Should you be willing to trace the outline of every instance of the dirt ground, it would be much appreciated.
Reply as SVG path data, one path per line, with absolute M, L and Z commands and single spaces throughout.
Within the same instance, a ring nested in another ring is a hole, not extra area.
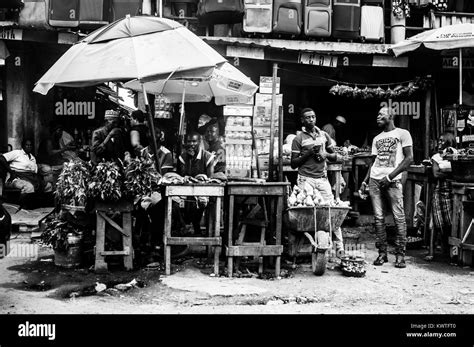
M 393 266 L 394 254 L 389 255 L 390 262 L 378 268 L 370 264 L 377 257 L 372 235 L 362 228 L 360 242 L 364 244 L 367 263 L 367 275 L 362 278 L 351 278 L 343 276 L 336 261 L 328 263 L 328 269 L 322 277 L 312 275 L 309 259 L 305 258 L 299 260 L 295 270 L 288 258 L 282 262 L 282 279 L 276 279 L 268 273 L 265 279 L 256 278 L 252 264 L 243 264 L 245 278 L 211 277 L 212 266 L 206 264 L 205 259 L 183 258 L 174 263 L 172 276 L 165 277 L 161 269 L 142 269 L 131 272 L 116 271 L 104 274 L 97 274 L 86 269 L 70 270 L 57 268 L 52 261 L 52 249 L 40 248 L 39 258 L 35 260 L 15 257 L 0 258 L 0 314 L 78 314 L 82 313 L 101 314 L 150 313 L 245 314 L 260 313 L 349 314 L 378 313 L 401 314 L 474 314 L 474 269 L 450 265 L 449 259 L 440 257 L 431 264 L 423 260 L 426 250 L 408 251 L 407 269 L 398 269 Z M 116 284 L 129 282 L 135 278 L 140 285 L 126 291 L 111 289 Z M 97 294 L 94 289 L 97 282 L 105 284 L 109 289 Z M 19 236 L 12 243 L 26 241 Z M 220 269 L 225 270 L 224 261 Z

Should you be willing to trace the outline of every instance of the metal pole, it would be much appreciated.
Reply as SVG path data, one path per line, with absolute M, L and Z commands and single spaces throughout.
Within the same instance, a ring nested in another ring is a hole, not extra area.
M 283 165 L 283 136 L 283 125 L 284 119 L 283 121 L 284 114 L 284 110 L 279 107 L 278 106 L 279 121 L 278 125 L 279 125 L 278 152 L 279 154 L 278 159 L 279 175 L 278 173 L 279 182 L 284 182 Z
M 159 0 L 159 16 L 160 18 L 163 17 L 163 0 Z
M 269 181 L 274 181 L 274 148 L 275 126 L 274 121 L 277 116 L 276 114 L 278 109 L 277 106 L 276 98 L 277 76 L 278 64 L 274 62 L 273 66 L 272 83 L 272 91 L 271 114 L 271 123 L 270 128 L 271 132 L 270 136 L 269 157 Z
M 148 117 L 148 121 L 152 138 L 152 147 L 155 163 L 156 168 L 159 172 L 158 161 L 158 154 L 157 141 L 156 134 L 154 126 L 153 117 L 149 103 L 145 86 L 142 82 L 142 90 L 144 95 L 144 99 L 146 110 Z
M 462 48 L 460 48 L 459 51 L 459 105 L 461 106 L 463 103 L 462 96 L 462 92 L 463 74 L 463 61 Z
M 424 158 L 426 159 L 430 157 L 430 140 L 431 136 L 430 132 L 431 126 L 431 105 L 432 93 L 432 89 L 431 87 L 426 91 L 425 98 L 425 134 L 424 153 Z

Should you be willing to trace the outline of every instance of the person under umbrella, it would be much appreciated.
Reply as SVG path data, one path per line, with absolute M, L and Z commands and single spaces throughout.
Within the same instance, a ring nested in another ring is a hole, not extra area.
M 112 110 L 106 110 L 104 118 L 104 125 L 93 132 L 92 137 L 91 156 L 91 160 L 95 165 L 102 160 L 113 161 L 118 159 L 123 160 L 125 153 L 124 137 L 123 132 L 119 125 L 120 125 L 119 112 Z

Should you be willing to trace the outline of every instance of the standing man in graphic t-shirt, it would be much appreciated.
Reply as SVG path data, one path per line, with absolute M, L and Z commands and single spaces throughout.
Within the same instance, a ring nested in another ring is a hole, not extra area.
M 382 265 L 388 261 L 387 254 L 387 238 L 385 226 L 384 203 L 384 197 L 388 202 L 389 208 L 393 215 L 397 231 L 395 247 L 396 257 L 395 267 L 406 268 L 404 257 L 406 244 L 406 223 L 403 202 L 403 190 L 401 180 L 402 173 L 406 170 L 413 160 L 413 142 L 410 133 L 404 129 L 396 128 L 394 124 L 394 114 L 391 109 L 384 107 L 379 110 L 377 118 L 377 125 L 384 130 L 374 138 L 372 145 L 372 154 L 375 159 L 360 189 L 364 192 L 368 185 L 373 207 L 376 232 L 376 246 L 380 252 L 378 258 L 374 261 L 374 265 Z

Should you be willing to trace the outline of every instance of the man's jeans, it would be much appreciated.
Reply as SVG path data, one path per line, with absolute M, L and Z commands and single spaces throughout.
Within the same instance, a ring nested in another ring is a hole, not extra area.
M 403 188 L 400 181 L 394 181 L 384 188 L 383 189 L 380 185 L 381 180 L 371 179 L 369 183 L 369 191 L 371 198 L 373 207 L 376 233 L 376 246 L 378 249 L 380 254 L 387 254 L 387 239 L 385 223 L 385 198 L 388 203 L 394 218 L 397 232 L 395 243 L 395 250 L 396 254 L 404 255 L 406 246 L 406 224 L 403 201 Z
M 321 194 L 323 198 L 326 202 L 330 202 L 334 200 L 334 195 L 333 197 L 331 186 L 327 178 L 327 177 L 318 178 L 314 178 L 303 176 L 298 174 L 297 184 L 302 190 L 305 183 L 309 184 L 313 189 L 317 189 Z M 342 229 L 340 227 L 333 231 L 333 242 L 337 250 L 344 248 L 343 243 Z

